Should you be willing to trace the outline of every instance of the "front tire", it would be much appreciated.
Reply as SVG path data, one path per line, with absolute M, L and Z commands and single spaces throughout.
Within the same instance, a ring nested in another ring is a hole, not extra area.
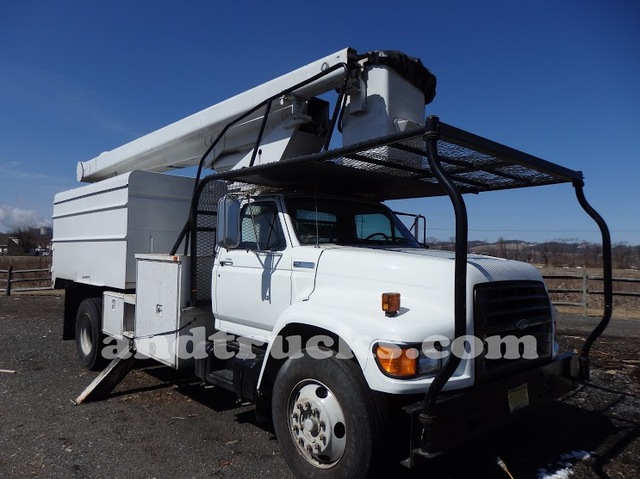
M 315 359 L 306 354 L 301 358 L 287 360 L 278 373 L 273 387 L 272 410 L 275 433 L 286 461 L 296 476 L 309 479 L 320 478 L 365 478 L 370 476 L 380 455 L 379 447 L 386 425 L 382 395 L 369 390 L 357 363 L 350 360 L 341 360 L 334 357 Z
M 104 337 L 102 333 L 102 303 L 100 298 L 89 298 L 84 300 L 80 303 L 76 317 L 75 332 L 76 349 L 82 366 L 90 370 L 101 370 L 106 364 L 106 359 L 101 355 Z

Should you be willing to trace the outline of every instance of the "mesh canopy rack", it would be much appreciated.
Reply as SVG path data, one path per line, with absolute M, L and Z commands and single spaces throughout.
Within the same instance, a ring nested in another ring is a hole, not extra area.
M 440 122 L 434 117 L 430 117 L 427 126 L 407 132 L 357 144 L 349 147 L 219 174 L 217 178 L 297 191 L 312 191 L 317 193 L 356 195 L 378 200 L 438 196 L 446 194 L 428 164 L 429 143 L 435 144 L 438 160 L 461 193 L 473 193 L 570 182 L 582 182 L 582 173 L 552 163 Z
M 214 233 L 215 227 L 208 222 L 216 215 L 216 199 L 222 196 L 234 182 L 261 189 L 273 188 L 312 194 L 344 194 L 382 201 L 418 197 L 449 196 L 455 212 L 456 230 L 454 277 L 454 338 L 466 335 L 468 220 L 462 194 L 477 193 L 571 182 L 581 206 L 601 229 L 603 250 L 604 308 L 602 320 L 586 340 L 579 357 L 581 378 L 589 379 L 589 352 L 592 344 L 608 325 L 612 310 L 611 240 L 606 221 L 587 203 L 583 190 L 583 176 L 580 171 L 572 170 L 440 122 L 436 116 L 427 117 L 426 126 L 402 133 L 360 143 L 352 146 L 211 175 L 201 182 L 196 197 L 207 191 L 213 194 L 212 198 L 194 202 L 191 218 L 192 254 L 198 258 L 198 235 L 204 233 Z M 420 421 L 424 429 L 424 437 L 435 437 L 438 427 L 437 396 L 458 367 L 459 359 L 451 355 L 435 377 L 420 406 Z M 195 303 L 211 300 L 209 278 L 197 274 L 199 261 L 195 261 L 192 270 L 192 299 Z M 432 453 L 433 444 L 425 442 L 418 450 Z M 210 271 L 209 256 L 205 255 L 205 270 Z M 179 244 L 186 229 L 174 248 Z
M 591 346 L 608 325 L 612 310 L 611 239 L 605 220 L 587 203 L 583 190 L 582 172 L 569 169 L 440 122 L 436 116 L 427 117 L 426 126 L 402 133 L 361 143 L 348 147 L 212 175 L 203 180 L 199 188 L 200 193 L 210 184 L 216 198 L 228 190 L 229 182 L 243 183 L 250 188 L 267 189 L 273 188 L 312 194 L 343 194 L 349 197 L 359 196 L 380 201 L 418 197 L 449 196 L 455 213 L 456 235 L 454 265 L 454 340 L 466 334 L 468 220 L 463 194 L 565 183 L 571 183 L 575 190 L 578 201 L 587 214 L 594 219 L 601 231 L 603 248 L 604 310 L 602 319 L 584 343 L 579 358 L 580 378 L 589 379 L 589 353 Z M 449 418 L 438 410 L 438 396 L 460 364 L 460 358 L 450 354 L 415 410 L 423 432 L 419 443 L 411 446 L 412 454 L 435 458 L 439 453 L 438 444 L 433 440 Z M 210 300 L 209 282 L 198 283 L 196 271 L 192 271 L 192 283 L 197 286 L 192 292 L 193 301 Z M 205 200 L 204 211 L 192 212 L 192 218 L 213 216 L 214 202 Z M 197 247 L 195 240 L 192 245 L 192 254 L 196 255 Z M 205 226 L 201 231 L 212 232 L 212 226 Z M 201 230 L 197 229 L 192 231 L 192 239 Z

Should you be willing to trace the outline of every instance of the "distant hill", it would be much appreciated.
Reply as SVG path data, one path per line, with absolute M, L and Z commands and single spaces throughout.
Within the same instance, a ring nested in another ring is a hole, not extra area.
M 501 239 L 491 243 L 477 240 L 469 241 L 469 252 L 528 262 L 548 267 L 597 267 L 602 265 L 602 245 L 576 240 L 557 240 L 541 243 L 531 243 L 520 240 Z M 632 269 L 640 269 L 640 245 L 632 246 L 622 243 L 612 245 L 613 268 Z M 455 246 L 454 241 L 441 241 L 434 238 L 429 238 L 428 243 L 431 248 L 453 250 Z

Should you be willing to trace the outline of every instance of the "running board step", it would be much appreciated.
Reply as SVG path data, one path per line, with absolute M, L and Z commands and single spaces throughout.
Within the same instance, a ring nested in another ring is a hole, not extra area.
M 206 377 L 207 382 L 231 391 L 235 391 L 233 382 L 234 374 L 232 370 L 228 369 L 224 369 L 222 370 L 215 370 L 208 373 Z
M 227 352 L 236 352 L 228 359 L 220 359 L 215 356 L 213 343 L 207 344 L 207 357 L 202 359 L 196 359 L 196 375 L 203 381 L 233 392 L 243 400 L 255 401 L 257 393 L 256 389 L 258 379 L 264 358 L 264 351 L 255 351 L 252 358 L 247 358 L 238 353 L 240 349 L 237 343 L 229 342 Z

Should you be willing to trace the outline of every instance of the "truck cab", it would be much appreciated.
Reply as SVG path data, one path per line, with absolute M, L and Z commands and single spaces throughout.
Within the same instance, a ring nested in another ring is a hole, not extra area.
M 370 388 L 384 393 L 403 394 L 424 393 L 451 351 L 454 319 L 450 305 L 453 300 L 454 252 L 429 249 L 419 243 L 394 212 L 379 202 L 336 196 L 312 196 L 287 193 L 283 194 L 223 199 L 238 202 L 237 215 L 226 215 L 226 231 L 234 231 L 233 241 L 222 240 L 217 252 L 212 275 L 212 303 L 216 329 L 256 341 L 262 345 L 273 345 L 289 329 L 309 336 L 330 332 L 345 345 L 360 365 Z M 474 385 L 476 368 L 481 362 L 481 373 L 496 372 L 491 358 L 504 361 L 502 354 L 508 346 L 513 368 L 517 361 L 522 369 L 533 365 L 532 360 L 550 360 L 557 350 L 554 340 L 554 312 L 539 272 L 532 265 L 481 255 L 467 255 L 469 305 L 465 322 L 466 336 L 454 345 L 464 358 L 445 389 L 452 390 Z M 384 310 L 385 298 L 390 295 L 398 299 L 393 311 Z M 491 307 L 490 319 L 486 297 L 501 299 Z M 402 369 L 386 356 L 398 356 L 403 363 Z M 510 345 L 503 338 L 508 336 L 512 338 Z M 492 350 L 487 352 L 487 336 Z
M 291 304 L 308 300 L 314 289 L 316 274 L 321 257 L 328 249 L 347 248 L 421 248 L 406 227 L 387 207 L 375 202 L 355 201 L 349 198 L 288 195 L 260 196 L 243 201 L 238 217 L 231 220 L 238 222 L 239 235 L 238 244 L 228 248 L 220 247 L 213 268 L 212 293 L 214 314 L 224 326 L 253 336 L 266 338 L 273 329 L 278 319 Z M 237 307 L 241 297 L 242 309 Z

